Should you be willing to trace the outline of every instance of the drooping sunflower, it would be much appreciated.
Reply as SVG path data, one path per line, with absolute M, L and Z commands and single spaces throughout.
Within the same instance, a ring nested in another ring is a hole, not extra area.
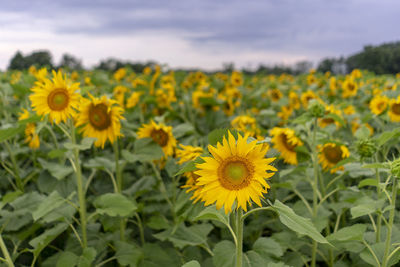
M 176 140 L 172 133 L 172 126 L 167 126 L 162 123 L 158 124 L 153 121 L 152 120 L 149 124 L 145 124 L 139 129 L 137 133 L 139 138 L 152 138 L 154 142 L 160 145 L 166 157 L 173 155 L 174 149 L 176 146 L 177 141 Z
M 82 98 L 79 111 L 76 122 L 77 127 L 83 126 L 81 130 L 83 136 L 97 138 L 95 146 L 104 148 L 104 144 L 108 139 L 112 144 L 118 137 L 122 136 L 121 131 L 121 124 L 120 120 L 125 118 L 122 116 L 123 110 L 115 100 L 109 99 L 104 95 L 100 98 L 96 98 L 89 94 L 90 99 Z
M 261 207 L 260 198 L 263 198 L 263 193 L 267 193 L 269 186 L 265 179 L 272 177 L 277 169 L 270 164 L 276 158 L 264 158 L 268 148 L 267 146 L 257 145 L 257 141 L 247 143 L 247 136 L 243 137 L 239 133 L 237 141 L 232 134 L 228 131 L 228 140 L 224 137 L 222 143 L 217 143 L 216 147 L 209 145 L 208 148 L 213 157 L 201 157 L 206 162 L 195 165 L 199 169 L 193 173 L 198 174 L 197 185 L 201 186 L 197 191 L 201 200 L 204 201 L 206 206 L 216 202 L 217 209 L 224 207 L 225 213 L 231 212 L 233 203 L 237 201 L 237 210 L 240 206 L 244 211 L 247 211 L 247 205 L 251 200 Z
M 396 99 L 391 99 L 389 103 L 390 103 L 389 111 L 388 114 L 390 118 L 391 121 L 396 122 L 400 122 L 400 96 Z
M 47 78 L 43 77 L 40 80 L 36 81 L 34 87 L 30 90 L 34 92 L 28 97 L 32 103 L 33 110 L 39 115 L 48 115 L 51 122 L 55 121 L 55 123 L 66 122 L 68 118 L 72 117 L 76 114 L 75 109 L 78 108 L 80 95 L 75 91 L 79 90 L 79 83 L 72 83 L 64 76 L 61 71 L 56 72 L 52 71 L 53 77 L 51 80 Z
M 273 147 L 278 150 L 281 154 L 281 156 L 286 163 L 296 165 L 298 164 L 297 158 L 297 154 L 295 150 L 296 147 L 304 144 L 295 134 L 294 130 L 287 128 L 281 128 L 275 127 L 269 132 L 272 136 L 271 140 L 274 145 Z
M 379 95 L 375 95 L 377 96 L 373 97 L 369 104 L 369 107 L 372 113 L 376 115 L 379 115 L 383 113 L 386 109 L 389 103 L 389 98 L 385 96 Z
M 333 168 L 337 163 L 344 159 L 348 158 L 350 154 L 349 151 L 346 146 L 342 145 L 337 145 L 339 144 L 328 142 L 330 143 L 326 143 L 322 146 L 320 145 L 318 146 L 319 152 L 319 161 L 321 164 L 324 170 L 328 170 L 331 169 L 329 172 L 334 173 L 339 170 L 343 170 L 343 166 L 337 167 L 338 168 Z

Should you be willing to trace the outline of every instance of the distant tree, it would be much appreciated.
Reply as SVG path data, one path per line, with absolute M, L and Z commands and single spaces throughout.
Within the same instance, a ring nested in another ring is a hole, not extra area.
M 326 72 L 328 71 L 335 74 L 345 74 L 347 71 L 346 59 L 343 57 L 339 57 L 341 58 L 326 58 L 321 61 L 318 65 L 317 70 L 320 72 Z
M 22 70 L 26 68 L 27 68 L 25 59 L 21 52 L 19 51 L 17 51 L 15 55 L 14 55 L 10 61 L 8 68 L 10 70 Z
M 64 68 L 72 70 L 81 70 L 82 68 L 82 61 L 78 59 L 72 55 L 71 55 L 67 53 L 63 54 L 61 61 L 58 67 L 60 68 Z
M 305 60 L 304 61 L 300 61 L 296 63 L 295 62 L 294 71 L 297 74 L 307 73 L 312 68 L 313 64 L 312 62 Z

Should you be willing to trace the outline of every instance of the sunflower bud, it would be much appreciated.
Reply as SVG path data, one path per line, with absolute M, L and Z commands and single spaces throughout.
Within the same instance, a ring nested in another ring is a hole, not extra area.
M 369 158 L 373 156 L 376 153 L 377 149 L 375 142 L 371 139 L 361 139 L 363 140 L 358 140 L 356 144 L 357 153 L 363 158 Z
M 310 101 L 308 108 L 308 110 L 313 117 L 320 118 L 324 116 L 325 112 L 325 108 L 323 104 L 318 101 L 314 99 Z
M 396 177 L 400 177 L 400 158 L 395 160 L 391 163 L 390 167 L 391 165 L 391 174 Z

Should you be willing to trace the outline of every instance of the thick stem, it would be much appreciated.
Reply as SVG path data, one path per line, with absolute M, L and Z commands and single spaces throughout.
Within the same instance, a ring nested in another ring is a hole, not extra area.
M 315 118 L 313 126 L 312 147 L 313 168 L 314 172 L 313 189 L 313 218 L 317 218 L 318 206 L 318 198 L 317 194 L 318 186 L 318 161 L 316 136 L 317 128 L 317 118 Z M 312 248 L 312 252 L 311 267 L 316 267 L 317 244 L 318 246 L 317 241 L 313 240 Z
M 5 257 L 5 261 L 9 267 L 14 267 L 14 265 L 7 248 L 2 238 L 1 233 L 0 236 L 0 247 L 4 257 Z
M 118 193 L 121 193 L 122 191 L 123 185 L 122 170 L 119 163 L 119 147 L 118 140 L 116 140 L 113 145 L 115 157 L 115 167 L 116 171 L 117 187 Z M 121 241 L 124 241 L 125 239 L 125 229 L 126 223 L 124 218 L 121 218 L 120 221 L 120 237 Z
M 83 185 L 83 181 L 80 163 L 79 156 L 79 149 L 75 147 L 73 150 L 76 179 L 77 185 L 79 205 L 80 220 L 81 224 L 82 236 L 83 249 L 87 248 L 87 221 L 86 208 L 85 191 Z M 70 124 L 71 130 L 71 140 L 72 144 L 76 144 L 75 130 L 72 120 Z
M 243 217 L 243 212 L 241 208 L 239 208 L 236 212 L 236 235 L 237 239 L 236 252 L 236 267 L 242 267 L 243 244 L 243 220 L 242 215 Z
M 390 211 L 388 226 L 385 248 L 383 259 L 382 267 L 386 267 L 388 263 L 388 257 L 391 247 L 391 240 L 393 224 L 394 223 L 395 211 L 396 207 L 395 207 L 397 195 L 397 177 L 393 177 L 392 199 L 392 208 Z

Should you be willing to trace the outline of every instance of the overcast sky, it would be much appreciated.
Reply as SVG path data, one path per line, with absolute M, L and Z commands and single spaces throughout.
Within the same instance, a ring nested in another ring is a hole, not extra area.
M 322 57 L 348 55 L 361 50 L 364 45 L 400 40 L 400 1 L 396 0 L 204 0 L 113 0 L 106 1 L 62 0 L 15 0 L 0 2 L 0 69 L 5 69 L 11 57 L 19 50 L 25 54 L 37 49 L 47 49 L 51 51 L 57 64 L 63 53 L 67 52 L 81 59 L 87 68 L 108 57 L 138 61 L 155 60 L 173 67 L 200 67 L 209 69 L 220 68 L 224 62 L 234 62 L 236 67 L 256 67 L 259 63 L 268 64 L 280 63 L 289 64 L 305 59 L 318 62 Z

